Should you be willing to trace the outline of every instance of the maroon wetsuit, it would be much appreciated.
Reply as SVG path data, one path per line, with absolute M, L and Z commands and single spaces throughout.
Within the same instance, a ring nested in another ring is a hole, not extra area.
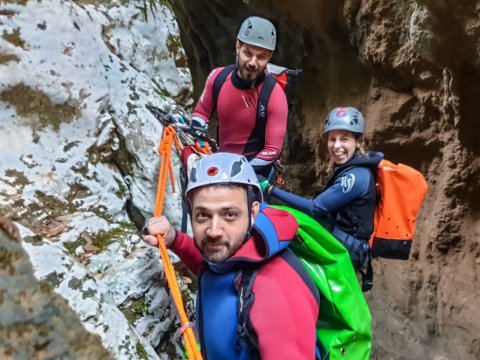
M 227 78 L 220 90 L 216 106 L 219 122 L 219 145 L 220 151 L 229 152 L 244 155 L 250 160 L 253 166 L 267 166 L 279 158 L 282 148 L 286 130 L 288 108 L 285 94 L 280 86 L 276 83 L 268 102 L 264 148 L 257 153 L 245 153 L 245 146 L 255 126 L 256 120 L 258 97 L 263 85 L 261 78 L 256 86 L 251 87 L 247 84 L 233 71 Z M 213 96 L 213 82 L 223 68 L 217 68 L 212 71 L 207 80 L 205 88 L 192 114 L 192 118 L 197 116 L 208 123 L 215 107 Z

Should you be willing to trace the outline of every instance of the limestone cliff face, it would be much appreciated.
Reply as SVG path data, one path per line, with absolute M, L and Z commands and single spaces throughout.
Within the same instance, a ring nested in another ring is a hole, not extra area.
M 18 243 L 12 248 L 0 237 L 0 358 L 34 359 L 39 358 L 99 359 L 108 355 L 119 360 L 181 358 L 183 350 L 176 338 L 177 318 L 165 286 L 163 266 L 156 249 L 141 241 L 137 229 L 153 211 L 159 165 L 158 144 L 162 136 L 162 124 L 145 108 L 146 104 L 156 105 L 166 111 L 192 102 L 190 72 L 184 65 L 183 49 L 179 45 L 178 27 L 170 10 L 162 4 L 150 9 L 142 0 L 104 2 L 88 0 L 9 0 L 0 2 L 0 216 L 16 221 L 22 237 L 22 245 L 32 263 L 30 267 Z M 101 341 L 108 353 L 89 353 L 89 344 L 76 341 L 79 333 L 70 332 L 64 326 L 48 332 L 67 305 L 49 306 L 54 296 L 42 297 L 45 283 L 68 302 L 68 306 L 77 314 L 77 322 Z M 181 196 L 169 189 L 165 196 L 165 215 L 178 223 L 182 219 Z M 181 164 L 175 152 L 172 157 L 176 177 Z M 52 339 L 65 330 L 65 340 L 58 345 Z M 10 271 L 10 263 L 18 257 L 23 260 Z M 31 280 L 31 267 L 42 286 Z M 18 279 L 24 269 L 30 269 L 28 277 Z M 80 351 L 62 351 L 69 344 Z M 186 297 L 189 303 L 189 315 L 194 302 Z
M 5 218 L 0 217 L 0 286 L 2 315 L 0 319 L 0 352 L 2 358 L 31 359 L 59 358 L 82 359 L 113 359 L 110 355 L 102 346 L 98 338 L 86 331 L 77 316 L 70 308 L 67 302 L 53 291 L 51 286 L 45 281 L 40 282 L 34 277 L 32 266 L 26 253 L 21 246 L 20 237 L 18 230 L 13 223 Z
M 233 61 L 235 34 L 242 19 L 249 15 L 269 17 L 278 27 L 279 43 L 273 62 L 303 69 L 304 74 L 291 101 L 288 137 L 285 146 L 284 159 L 288 166 L 287 188 L 301 194 L 314 195 L 325 181 L 328 174 L 322 134 L 323 121 L 328 111 L 335 106 L 350 105 L 358 107 L 367 118 L 368 147 L 384 152 L 388 159 L 409 164 L 422 171 L 428 180 L 430 190 L 419 218 L 413 251 L 409 261 L 375 261 L 375 289 L 367 295 L 374 321 L 374 359 L 476 359 L 480 357 L 480 316 L 476 309 L 480 292 L 477 285 L 480 274 L 480 144 L 478 140 L 480 108 L 476 101 L 479 97 L 480 1 L 423 0 L 398 2 L 385 0 L 315 1 L 250 1 L 219 0 L 206 2 L 193 0 L 173 1 L 197 95 L 201 92 L 205 78 L 211 68 Z

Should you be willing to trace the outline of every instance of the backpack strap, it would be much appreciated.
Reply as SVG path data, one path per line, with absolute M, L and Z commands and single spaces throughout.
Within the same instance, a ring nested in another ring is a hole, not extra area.
M 236 68 L 236 64 L 232 64 L 225 66 L 219 73 L 215 79 L 213 85 L 212 93 L 213 97 L 213 107 L 211 113 L 211 114 L 215 112 L 216 110 L 219 93 L 229 74 Z
M 287 248 L 281 252 L 280 255 L 298 274 L 302 279 L 311 292 L 319 307 L 320 305 L 320 293 L 318 287 L 310 276 L 307 271 L 298 258 L 290 248 Z
M 211 111 L 210 116 L 216 111 L 219 93 L 229 74 L 233 72 L 236 67 L 235 63 L 229 65 L 225 66 L 219 73 L 215 79 L 213 85 L 212 93 L 213 99 L 213 106 Z M 220 144 L 219 133 L 219 126 L 217 123 L 216 136 L 217 144 Z
M 182 210 L 181 227 L 181 231 L 185 233 L 187 233 L 188 229 L 188 224 L 189 204 L 190 204 L 188 199 L 186 195 L 185 196 L 188 181 L 187 166 L 181 166 L 180 169 L 180 184 L 182 196 L 182 200 L 181 204 Z
M 267 111 L 269 99 L 274 88 L 277 82 L 273 75 L 267 75 L 264 80 L 263 85 L 258 98 L 256 118 L 255 126 L 245 146 L 244 151 L 245 153 L 254 152 L 258 153 L 262 150 L 265 144 L 265 135 L 267 119 Z
M 372 259 L 372 255 L 370 250 L 366 261 L 366 271 L 364 272 L 360 270 L 362 283 L 362 292 L 367 292 L 372 289 L 373 285 L 373 274 Z
M 251 324 L 249 316 L 249 312 L 256 296 L 252 290 L 258 271 L 258 267 L 254 268 L 247 268 L 239 270 L 235 276 L 235 287 L 238 293 L 238 305 L 237 312 L 238 316 L 237 335 L 237 348 L 240 349 L 248 342 L 254 349 L 258 349 L 258 339 Z M 320 293 L 315 283 L 297 257 L 290 248 L 286 248 L 278 255 L 293 268 L 303 280 L 312 293 L 319 307 L 320 305 Z
M 238 317 L 237 330 L 237 343 L 236 345 L 239 350 L 248 343 L 255 349 L 258 349 L 258 340 L 250 321 L 249 314 L 250 309 L 254 301 L 255 295 L 252 290 L 258 269 L 254 268 L 247 268 L 238 271 L 235 276 L 235 287 L 238 293 L 238 302 L 237 313 Z

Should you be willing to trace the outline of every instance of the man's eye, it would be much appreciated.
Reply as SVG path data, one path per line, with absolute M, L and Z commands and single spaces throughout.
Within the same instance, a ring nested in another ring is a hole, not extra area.
M 198 221 L 203 221 L 207 219 L 208 219 L 208 217 L 206 213 L 202 212 L 199 212 L 195 214 L 195 219 Z
M 226 215 L 226 219 L 230 221 L 233 220 L 235 220 L 237 217 L 237 213 L 235 212 L 227 212 Z

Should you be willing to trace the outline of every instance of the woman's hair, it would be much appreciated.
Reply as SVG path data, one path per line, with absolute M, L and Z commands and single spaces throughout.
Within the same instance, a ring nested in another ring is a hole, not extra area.
M 363 155 L 366 155 L 367 151 L 365 147 L 364 139 L 363 134 L 357 133 L 353 133 L 355 138 L 357 142 L 357 148 L 356 152 L 357 152 Z

